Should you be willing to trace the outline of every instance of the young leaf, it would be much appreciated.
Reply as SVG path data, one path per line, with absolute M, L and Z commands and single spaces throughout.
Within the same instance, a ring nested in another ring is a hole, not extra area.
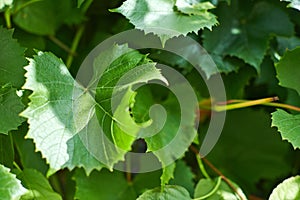
M 27 62 L 24 56 L 25 48 L 21 47 L 17 42 L 16 40 L 12 38 L 13 32 L 13 30 L 8 30 L 0 26 L 0 47 L 1 45 L 0 52 L 0 86 L 6 85 L 8 83 L 12 83 L 10 84 L 14 87 L 19 88 L 23 85 L 24 81 L 24 76 L 25 70 L 24 72 L 23 66 L 25 66 Z
M 213 180 L 205 179 L 201 179 L 198 183 L 195 189 L 194 199 L 195 198 L 210 200 L 218 199 L 219 200 L 228 200 L 226 199 L 235 200 L 240 200 L 240 197 L 229 187 L 227 183 L 224 182 L 221 178 L 222 177 L 219 177 Z M 234 183 L 232 184 L 237 188 L 237 192 L 241 195 L 242 195 L 243 199 L 247 199 L 241 188 Z
M 163 187 L 167 184 L 168 184 L 170 180 L 174 178 L 174 173 L 176 166 L 175 162 L 165 167 L 163 167 L 163 172 L 160 178 L 161 180 L 161 186 Z
M 6 86 L 0 86 L 0 114 L 1 112 L 0 119 L 0 133 L 8 134 L 8 132 L 12 130 L 16 130 L 20 124 L 24 121 L 24 118 L 20 117 L 19 114 L 23 111 L 24 107 L 19 96 L 17 96 L 16 89 L 15 89 L 8 85 L 4 85 Z
M 170 185 L 166 185 L 162 192 L 160 187 L 150 190 L 148 190 L 136 199 L 139 200 L 171 200 L 169 199 L 176 200 L 192 200 L 187 190 L 184 188 L 180 186 Z
M 283 140 L 287 140 L 288 141 L 292 144 L 295 149 L 298 148 L 300 148 L 300 141 L 299 137 L 300 131 L 300 114 L 296 115 L 294 115 L 290 114 L 283 110 L 279 109 L 278 110 L 272 113 L 272 126 L 276 126 L 280 132 Z
M 277 77 L 279 80 L 279 84 L 282 86 L 294 89 L 298 92 L 299 96 L 300 94 L 300 67 L 299 69 L 300 63 L 300 58 L 299 60 L 300 52 L 300 47 L 297 48 L 291 51 L 287 51 L 284 55 L 276 65 Z
M 227 55 L 234 56 L 244 60 L 247 63 L 251 65 L 260 73 L 260 65 L 262 62 L 265 54 L 267 50 L 270 34 L 274 34 L 284 36 L 293 36 L 293 26 L 287 14 L 278 7 L 276 5 L 265 2 L 258 2 L 254 4 L 248 0 L 242 2 L 234 1 L 229 5 L 224 3 L 219 6 L 216 12 L 221 25 L 215 28 L 211 32 L 204 30 L 204 40 L 203 42 L 205 49 L 214 54 L 223 57 Z
M 269 198 L 269 200 L 280 200 L 295 199 L 299 199 L 300 197 L 300 176 L 294 176 L 296 177 L 292 177 L 285 180 L 276 187 L 272 192 Z
M 27 193 L 21 197 L 21 200 L 33 199 L 36 200 L 49 200 L 47 199 L 56 200 L 62 200 L 62 198 L 58 193 L 54 192 L 51 186 L 46 178 L 39 172 L 33 169 L 24 169 L 17 177 L 21 180 L 23 185 L 28 189 Z
M 117 12 L 123 14 L 137 29 L 144 30 L 146 34 L 151 32 L 158 35 L 163 45 L 169 39 L 181 35 L 186 35 L 191 32 L 197 33 L 200 29 L 206 28 L 211 29 L 212 26 L 217 24 L 216 16 L 206 10 L 212 8 L 212 6 L 207 7 L 200 3 L 196 5 L 202 8 L 196 11 L 194 10 L 188 10 L 189 14 L 193 14 L 191 15 L 184 14 L 179 12 L 174 9 L 175 5 L 175 0 L 128 0 L 123 3 L 121 7 L 110 10 L 113 12 Z M 183 10 L 183 12 L 187 11 L 187 7 L 178 7 Z
M 2 165 L 0 165 L 0 199 L 19 199 L 22 195 L 26 193 L 27 191 L 21 184 L 20 180 L 18 180 L 14 174 L 10 173 L 10 169 L 7 168 Z

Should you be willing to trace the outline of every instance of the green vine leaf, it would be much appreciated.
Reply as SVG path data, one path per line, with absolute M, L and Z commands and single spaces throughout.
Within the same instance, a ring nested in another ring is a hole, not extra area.
M 300 68 L 297 66 L 300 66 L 300 62 L 299 58 L 300 54 L 300 49 L 299 47 L 291 51 L 287 51 L 284 55 L 276 65 L 277 78 L 279 79 L 279 83 L 281 86 L 290 88 L 295 89 L 298 93 L 300 96 L 300 78 L 299 80 L 300 74 Z
M 18 199 L 28 191 L 21 185 L 20 179 L 19 181 L 14 174 L 10 173 L 10 169 L 5 167 L 2 165 L 0 165 L 0 185 L 1 189 L 0 194 L 0 199 L 6 199 L 11 200 Z
M 169 199 L 176 200 L 192 200 L 187 190 L 184 188 L 180 186 L 170 185 L 166 185 L 162 191 L 160 187 L 152 189 L 153 190 L 148 190 L 136 199 L 139 200 L 158 200 L 156 199 L 163 200 L 171 200 Z
M 295 149 L 298 148 L 300 148 L 300 142 L 299 138 L 300 130 L 300 114 L 294 115 L 290 114 L 283 110 L 279 109 L 278 110 L 272 113 L 272 126 L 276 126 L 280 132 L 283 140 L 287 140 L 288 141 L 292 144 Z
M 210 200 L 218 199 L 219 200 L 225 200 L 229 199 L 232 200 L 240 200 L 240 197 L 229 187 L 227 183 L 224 182 L 221 178 L 222 177 L 218 177 L 213 180 L 206 179 L 202 179 L 198 182 L 196 187 L 195 190 L 194 198 L 196 198 Z M 233 183 L 233 185 L 237 188 L 237 192 L 241 195 L 242 195 L 243 199 L 247 199 L 246 196 L 241 189 L 237 184 Z
M 168 39 L 182 35 L 186 36 L 188 33 L 193 32 L 197 33 L 201 29 L 206 28 L 210 29 L 217 24 L 216 16 L 206 10 L 212 8 L 212 6 L 202 6 L 207 4 L 196 4 L 201 10 L 194 8 L 193 10 L 189 9 L 185 6 L 180 6 L 180 2 L 183 3 L 189 2 L 182 0 L 176 4 L 179 5 L 179 11 L 180 9 L 184 12 L 187 12 L 192 15 L 183 14 L 179 12 L 174 9 L 175 4 L 175 0 L 128 0 L 123 3 L 121 7 L 114 9 L 109 11 L 121 13 L 130 20 L 130 21 L 137 29 L 144 30 L 146 34 L 151 33 L 158 35 L 163 45 Z
M 19 88 L 24 84 L 24 74 L 25 72 L 23 68 L 27 63 L 27 62 L 24 56 L 25 48 L 21 47 L 17 40 L 13 39 L 12 34 L 13 36 L 13 30 L 8 30 L 2 27 L 0 27 L 0 47 L 1 45 L 0 52 L 0 86 L 2 85 L 3 86 L 9 83 L 14 87 Z
M 90 102 L 84 97 L 88 96 L 84 93 L 84 89 L 77 84 L 76 83 L 61 60 L 57 58 L 52 54 L 39 52 L 37 56 L 34 56 L 34 59 L 30 59 L 30 63 L 25 69 L 27 70 L 26 77 L 27 77 L 26 82 L 23 88 L 34 91 L 29 98 L 31 101 L 25 111 L 20 114 L 28 119 L 29 129 L 26 137 L 33 139 L 36 146 L 36 150 L 41 152 L 46 159 L 50 166 L 49 173 L 50 174 L 58 170 L 68 161 L 69 157 L 67 150 L 67 141 L 73 137 L 85 124 L 81 124 L 86 121 L 86 116 L 78 116 L 74 118 L 75 112 L 73 108 L 73 103 L 78 103 L 84 108 L 89 106 Z M 78 98 L 73 94 L 81 94 L 80 98 Z
M 163 168 L 163 172 L 161 178 L 160 176 L 161 182 L 161 186 L 163 187 L 167 184 L 168 184 L 171 179 L 174 179 L 174 174 L 176 166 L 175 162 L 171 164 L 170 165 Z
M 4 8 L 6 6 L 11 6 L 13 2 L 13 0 L 0 0 L 0 9 Z
M 269 198 L 269 200 L 280 200 L 295 199 L 299 199 L 300 197 L 300 176 L 294 176 L 296 177 L 291 177 L 285 180 L 276 187 L 272 192 Z
M 293 25 L 288 16 L 282 9 L 272 4 L 265 2 L 258 2 L 254 4 L 248 0 L 242 2 L 232 1 L 230 5 L 224 3 L 219 6 L 216 11 L 216 14 L 219 18 L 220 22 L 220 26 L 214 28 L 212 32 L 206 31 L 205 29 L 203 37 L 204 39 L 203 43 L 204 48 L 217 57 L 221 56 L 225 65 L 227 61 L 223 59 L 227 56 L 235 56 L 243 60 L 255 68 L 257 72 L 260 72 L 260 66 L 266 53 L 268 47 L 271 34 L 275 34 L 281 36 L 292 36 L 294 31 Z M 234 70 L 234 68 L 230 66 L 229 70 Z M 230 72 L 229 71 L 226 66 L 226 72 Z M 237 13 L 234 16 L 231 12 Z
M 28 189 L 27 193 L 21 197 L 21 200 L 26 200 L 30 199 L 39 200 L 49 200 L 47 199 L 56 200 L 62 200 L 62 198 L 58 193 L 54 192 L 51 186 L 46 178 L 39 172 L 33 169 L 24 169 L 17 177 L 21 180 L 23 185 Z
M 17 130 L 18 126 L 24 121 L 24 118 L 20 117 L 19 114 L 23 111 L 24 107 L 23 103 L 21 102 L 21 98 L 16 94 L 17 90 L 8 85 L 4 85 L 6 86 L 0 86 L 0 113 L 3 113 L 0 117 L 0 133 L 8 134 L 9 131 L 13 130 Z
M 14 147 L 12 139 L 13 138 L 9 135 L 1 135 L 0 133 L 0 164 L 2 164 L 7 167 L 12 168 L 13 166 L 14 158 L 15 154 L 14 151 Z

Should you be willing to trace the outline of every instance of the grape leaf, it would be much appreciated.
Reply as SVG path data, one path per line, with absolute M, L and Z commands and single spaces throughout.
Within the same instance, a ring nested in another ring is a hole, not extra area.
M 161 180 L 161 184 L 163 188 L 166 184 L 168 184 L 171 179 L 174 179 L 174 173 L 176 166 L 175 162 L 163 168 L 163 172 L 160 178 Z
M 275 5 L 265 2 L 258 2 L 254 4 L 248 0 L 242 3 L 237 1 L 232 1 L 229 6 L 225 3 L 221 4 L 216 11 L 216 15 L 219 17 L 220 25 L 211 32 L 205 30 L 203 35 L 204 39 L 203 44 L 205 49 L 209 51 L 210 53 L 221 56 L 223 58 L 228 55 L 237 57 L 244 60 L 247 63 L 251 65 L 260 73 L 260 65 L 262 62 L 265 54 L 267 50 L 270 34 L 274 34 L 282 36 L 292 36 L 294 29 L 292 24 L 287 14 Z M 229 10 L 233 12 L 228 12 Z
M 13 16 L 13 20 L 16 24 L 27 32 L 39 35 L 54 35 L 56 31 L 65 21 L 70 20 L 67 16 L 72 16 L 73 12 L 77 12 L 77 10 L 72 8 L 73 1 L 69 0 L 62 1 L 58 0 L 49 0 L 37 1 L 33 3 L 23 6 L 27 1 L 23 0 L 19 0 L 15 6 L 17 11 L 15 11 Z
M 276 187 L 272 192 L 269 198 L 269 200 L 280 200 L 295 199 L 299 199 L 300 197 L 300 176 L 294 176 L 296 177 L 291 177 L 285 180 Z
M 11 139 L 12 137 L 9 135 L 0 135 L 0 164 L 1 164 L 7 167 L 11 168 L 13 167 L 14 157 L 14 148 L 13 143 Z
M 2 165 L 0 165 L 0 199 L 19 199 L 22 195 L 26 193 L 27 191 L 21 184 L 20 180 L 18 180 L 14 174 L 10 173 L 10 170 Z
M 283 140 L 286 140 L 290 142 L 293 146 L 296 150 L 296 148 L 300 148 L 300 137 L 299 139 L 300 131 L 300 115 L 294 115 L 290 114 L 283 110 L 279 109 L 278 110 L 272 113 L 272 126 L 276 126 L 280 132 Z
M 287 7 L 295 8 L 296 9 L 300 11 L 300 1 L 298 0 L 284 0 L 282 1 L 290 2 Z
M 136 198 L 136 194 L 131 184 L 128 183 L 125 178 L 123 173 L 116 171 L 113 173 L 106 170 L 102 170 L 101 172 L 97 171 L 93 171 L 88 178 L 85 174 L 84 174 L 82 170 L 76 170 L 74 178 L 76 182 L 76 189 L 75 198 L 79 199 L 100 200 L 98 199 L 105 200 L 131 200 Z
M 16 89 L 15 89 L 8 85 L 4 85 L 6 86 L 0 86 L 0 113 L 3 113 L 0 117 L 0 133 L 8 134 L 8 131 L 15 130 L 17 129 L 20 124 L 24 121 L 24 118 L 20 117 L 19 114 L 24 109 L 24 105 L 22 104 L 21 99 L 16 93 Z
M 299 58 L 300 54 L 300 49 L 299 47 L 291 51 L 287 51 L 284 55 L 276 65 L 277 78 L 279 79 L 279 84 L 282 86 L 294 89 L 300 94 L 300 66 L 300 62 Z
M 174 174 L 174 179 L 171 179 L 169 183 L 171 185 L 178 185 L 183 187 L 189 191 L 190 195 L 193 195 L 194 193 L 194 183 L 193 178 L 194 180 L 195 176 L 191 170 L 192 169 L 188 166 L 186 164 L 183 160 L 179 160 L 176 162 L 176 166 Z
M 23 123 L 23 125 L 21 125 L 17 131 L 12 131 L 13 141 L 13 142 L 20 157 L 20 161 L 23 167 L 25 168 L 29 168 L 37 170 L 43 174 L 45 176 L 47 172 L 49 167 L 46 163 L 46 160 L 42 158 L 41 152 L 36 152 L 35 145 L 32 139 L 26 139 L 24 138 L 28 131 L 28 127 L 27 124 Z
M 83 2 L 84 4 L 85 0 L 77 0 L 77 7 L 79 8 L 82 4 Z
M 214 5 L 209 2 L 200 2 L 193 0 L 177 0 L 175 4 L 175 5 L 180 12 L 190 15 L 196 15 L 198 14 L 200 15 L 204 12 L 202 11 L 207 11 L 207 10 L 215 8 Z
M 242 188 L 246 188 L 251 191 L 255 191 L 258 190 L 254 187 L 262 178 L 266 182 L 271 181 L 277 178 L 288 175 L 291 169 L 293 161 L 292 159 L 286 159 L 291 152 L 291 149 L 287 143 L 283 143 L 280 137 L 273 128 L 270 127 L 271 122 L 269 114 L 261 110 L 256 111 L 249 109 L 243 109 L 226 113 L 226 119 L 222 134 L 217 144 L 207 157 L 211 162 L 215 165 L 228 177 L 237 181 Z
M 5 28 L 1 27 L 0 28 L 0 47 L 1 45 L 0 52 L 0 87 L 2 84 L 2 86 L 8 83 L 11 83 L 13 87 L 19 88 L 23 85 L 24 81 L 24 76 L 25 70 L 24 72 L 23 66 L 25 66 L 27 62 L 24 56 L 25 48 L 21 47 L 17 42 L 16 40 L 12 38 L 13 31 L 11 30 L 6 30 Z
M 240 198 L 228 185 L 228 184 L 224 182 L 221 178 L 222 177 L 218 177 L 213 180 L 207 179 L 202 179 L 198 182 L 196 187 L 195 190 L 194 198 L 198 198 L 210 200 L 216 200 L 214 199 L 223 200 L 228 200 L 226 199 L 235 200 L 239 200 Z M 233 183 L 232 183 L 236 188 L 238 192 L 243 198 L 243 199 L 247 199 L 245 195 L 241 189 L 237 184 Z
M 56 200 L 62 200 L 62 198 L 58 193 L 54 192 L 51 186 L 46 178 L 39 172 L 33 169 L 24 169 L 17 177 L 21 180 L 23 185 L 28 189 L 27 193 L 21 197 L 21 200 L 33 199 L 36 200 L 49 200 L 47 199 Z
M 76 126 L 80 126 L 83 121 L 84 123 L 84 118 L 78 118 L 78 125 L 73 117 L 74 111 L 72 105 L 79 99 L 73 94 L 83 94 L 84 89 L 77 85 L 65 66 L 62 61 L 50 53 L 45 53 L 39 52 L 37 56 L 34 56 L 34 59 L 30 59 L 30 64 L 25 68 L 27 71 L 26 75 L 27 79 L 23 89 L 28 89 L 33 91 L 32 95 L 29 97 L 31 101 L 28 107 L 21 115 L 28 118 L 28 123 L 30 124 L 28 133 L 26 137 L 33 139 L 36 145 L 36 150 L 41 152 L 46 159 L 50 166 L 50 173 L 54 172 L 62 167 L 62 166 L 69 158 L 67 151 L 67 141 L 77 132 Z M 91 102 L 87 101 L 85 102 L 81 102 L 83 106 Z
M 215 16 L 207 11 L 208 8 L 212 8 L 212 6 L 208 7 L 204 7 L 201 3 L 197 5 L 202 6 L 202 10 L 192 11 L 192 15 L 187 15 L 174 10 L 175 2 L 174 0 L 127 0 L 118 8 L 109 11 L 121 13 L 130 20 L 130 21 L 137 29 L 144 30 L 146 34 L 151 32 L 158 35 L 163 45 L 169 39 L 181 35 L 186 35 L 191 32 L 197 33 L 198 30 L 205 28 L 211 29 L 212 26 L 218 24 Z
M 192 200 L 187 190 L 184 188 L 180 186 L 170 185 L 166 185 L 163 189 L 163 191 L 162 192 L 160 187 L 152 189 L 153 190 L 148 190 L 138 197 L 137 200 L 158 200 L 156 199 L 163 200 L 171 200 L 169 199 L 176 200 Z

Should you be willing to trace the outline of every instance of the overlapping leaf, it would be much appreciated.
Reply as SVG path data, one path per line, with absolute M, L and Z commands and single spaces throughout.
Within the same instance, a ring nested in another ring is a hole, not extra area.
M 38 200 L 49 200 L 47 199 L 56 200 L 62 200 L 62 198 L 58 193 L 54 192 L 54 191 L 46 178 L 39 172 L 35 170 L 31 169 L 24 169 L 17 177 L 21 180 L 23 185 L 28 189 L 27 193 L 21 197 L 21 200 L 33 199 Z
M 299 47 L 291 51 L 287 51 L 284 55 L 276 65 L 277 78 L 279 79 L 279 84 L 282 86 L 290 88 L 296 90 L 300 96 L 300 58 L 299 60 L 300 53 L 300 49 Z
M 26 193 L 27 191 L 21 184 L 20 180 L 18 180 L 14 174 L 10 173 L 10 170 L 2 165 L 0 165 L 0 186 L 1 190 L 0 195 L 0 199 L 19 199 L 22 195 Z
M 153 33 L 159 36 L 163 44 L 169 39 L 176 36 L 182 35 L 186 35 L 191 32 L 197 33 L 200 29 L 206 28 L 211 29 L 211 27 L 217 23 L 216 17 L 211 12 L 210 14 L 207 10 L 213 7 L 211 4 L 194 3 L 192 8 L 185 6 L 180 6 L 179 4 L 178 10 L 182 10 L 183 13 L 176 11 L 175 8 L 175 0 L 126 0 L 122 6 L 116 9 L 111 10 L 111 11 L 120 13 L 130 20 L 131 23 L 138 29 L 143 30 L 147 33 Z M 189 1 L 180 0 L 177 4 L 181 2 L 185 5 L 187 5 Z M 202 8 L 198 10 L 196 7 Z M 210 5 L 208 6 L 202 6 L 204 5 Z M 187 13 L 191 15 L 183 14 Z
M 220 26 L 214 28 L 213 32 L 204 31 L 204 48 L 214 55 L 220 56 L 223 58 L 226 56 L 235 56 L 243 60 L 254 67 L 260 73 L 260 65 L 262 62 L 265 54 L 267 50 L 270 36 L 270 34 L 274 34 L 284 36 L 293 36 L 293 25 L 289 19 L 288 15 L 275 5 L 262 1 L 254 4 L 248 0 L 242 2 L 232 1 L 230 5 L 224 3 L 219 6 L 216 13 L 220 21 Z
M 284 0 L 282 1 L 290 2 L 288 5 L 288 7 L 294 8 L 300 11 L 300 1 L 298 0 Z
M 27 62 L 24 56 L 25 48 L 21 47 L 16 40 L 12 38 L 13 32 L 12 30 L 8 30 L 4 28 L 0 27 L 0 82 L 0 86 L 3 86 L 9 83 L 14 87 L 19 88 L 23 85 L 24 81 L 24 76 L 25 70 L 24 72 L 23 66 L 25 66 Z
M 19 96 L 17 96 L 16 89 L 15 89 L 8 85 L 0 87 L 0 113 L 2 113 L 0 117 L 0 133 L 8 134 L 8 131 L 15 130 L 16 130 L 19 125 L 25 120 L 21 116 L 20 118 L 19 113 L 23 111 L 24 107 Z
M 299 138 L 300 132 L 300 115 L 294 115 L 290 114 L 283 110 L 279 109 L 276 112 L 272 113 L 272 126 L 276 126 L 280 132 L 282 137 L 282 139 L 289 141 L 293 146 L 295 148 L 300 148 L 300 136 Z
M 184 188 L 180 186 L 170 185 L 168 185 L 164 187 L 163 191 L 161 191 L 161 188 L 157 188 L 150 190 L 147 191 L 137 198 L 137 200 L 158 200 L 156 199 L 163 200 L 170 200 L 168 199 L 176 200 L 192 200 L 187 190 Z

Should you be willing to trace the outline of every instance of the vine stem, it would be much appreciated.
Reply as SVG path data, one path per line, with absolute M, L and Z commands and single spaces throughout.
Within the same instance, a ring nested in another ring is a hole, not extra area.
M 229 187 L 238 195 L 241 200 L 245 200 L 242 195 L 241 195 L 237 189 L 229 179 L 219 170 L 210 162 L 204 157 L 202 157 L 196 147 L 195 147 L 191 145 L 190 148 L 196 155 L 197 156 L 205 162 L 210 168 L 224 180 L 224 182 L 226 182 Z
M 57 38 L 55 36 L 51 35 L 49 37 L 50 40 L 62 49 L 66 51 L 66 52 L 70 54 L 74 54 L 73 56 L 77 55 L 76 54 L 75 52 L 75 55 L 73 51 L 72 53 L 72 50 L 65 44 Z
M 196 158 L 201 172 L 205 178 L 210 179 L 211 179 L 206 170 L 205 169 L 204 165 L 201 158 L 200 157 L 196 155 Z
M 9 8 L 5 10 L 4 15 L 6 23 L 7 28 L 10 29 L 12 28 L 11 17 L 11 9 L 9 6 Z
M 67 58 L 66 64 L 67 68 L 71 68 L 70 67 L 72 64 L 74 57 L 74 56 L 76 53 L 76 51 L 82 36 L 84 31 L 85 27 L 84 25 L 81 25 L 77 30 L 74 38 L 72 44 L 70 51 Z

